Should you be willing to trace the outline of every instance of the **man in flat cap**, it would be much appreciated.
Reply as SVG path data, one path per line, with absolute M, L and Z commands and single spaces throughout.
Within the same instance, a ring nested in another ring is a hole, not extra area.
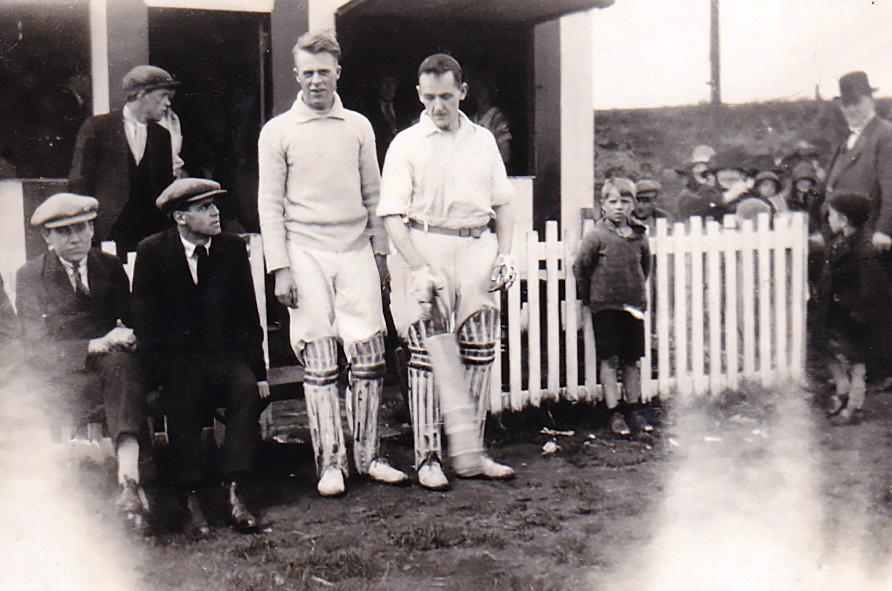
M 146 524 L 148 503 L 139 483 L 138 461 L 139 449 L 138 436 L 144 427 L 144 381 L 138 360 L 133 353 L 137 343 L 132 329 L 129 281 L 118 257 L 91 247 L 98 204 L 95 198 L 59 192 L 45 201 L 34 211 L 31 224 L 42 229 L 50 251 L 27 262 L 17 273 L 16 296 L 20 333 L 28 366 L 39 368 L 53 397 L 49 405 L 85 419 L 100 403 L 104 410 L 107 427 L 115 447 L 118 463 L 118 480 L 121 488 L 117 504 L 130 525 L 142 529 Z
M 340 47 L 332 31 L 302 35 L 294 49 L 295 73 L 301 88 L 291 110 L 267 122 L 259 137 L 259 213 L 267 267 L 275 276 L 275 296 L 289 308 L 292 349 L 305 366 L 304 388 L 319 481 L 316 488 L 323 497 L 344 494 L 348 466 L 339 409 L 338 374 L 338 345 L 343 347 L 351 366 L 350 398 L 346 407 L 351 410 L 355 462 L 358 472 L 380 483 L 395 484 L 407 481 L 407 475 L 389 465 L 379 454 L 378 412 L 384 374 L 384 322 L 380 287 L 387 277 L 385 256 L 390 250 L 380 219 L 374 214 L 379 198 L 380 178 L 373 127 L 363 115 L 344 108 L 336 91 L 340 71 Z
M 841 111 L 849 127 L 849 135 L 839 143 L 832 158 L 825 184 L 825 199 L 829 200 L 834 192 L 853 192 L 866 194 L 871 200 L 873 206 L 869 228 L 873 235 L 872 242 L 888 263 L 892 242 L 892 124 L 876 114 L 872 88 L 865 72 L 855 71 L 843 75 L 839 80 L 840 95 L 837 100 Z M 886 264 L 887 271 L 892 270 L 892 265 Z
M 216 199 L 225 193 L 217 181 L 182 177 L 167 187 L 155 201 L 160 213 L 171 218 L 176 226 L 144 239 L 138 247 L 133 286 L 135 327 L 149 382 L 162 385 L 174 468 L 174 477 L 189 517 L 189 533 L 202 538 L 210 532 L 197 496 L 201 482 L 201 432 L 216 407 L 225 407 L 226 438 L 223 448 L 222 469 L 232 523 L 241 530 L 253 530 L 258 523 L 243 501 L 242 483 L 252 472 L 253 457 L 259 440 L 258 423 L 262 399 L 270 395 L 262 346 L 262 337 L 246 243 L 239 236 L 222 231 Z
M 123 109 L 89 117 L 78 132 L 69 178 L 69 191 L 97 197 L 104 213 L 96 223 L 96 241 L 116 240 L 118 254 L 124 259 L 127 252 L 134 251 L 141 239 L 166 227 L 166 221 L 154 206 L 154 201 L 175 177 L 170 133 L 158 123 L 169 109 L 177 82 L 163 69 L 148 65 L 134 67 L 123 79 L 122 86 L 128 98 Z
M 636 202 L 633 214 L 634 218 L 648 228 L 648 232 L 652 235 L 655 231 L 656 224 L 656 220 L 662 218 L 666 219 L 668 223 L 672 223 L 671 216 L 664 210 L 657 205 L 662 185 L 658 181 L 651 179 L 640 179 L 635 183 L 636 197 Z

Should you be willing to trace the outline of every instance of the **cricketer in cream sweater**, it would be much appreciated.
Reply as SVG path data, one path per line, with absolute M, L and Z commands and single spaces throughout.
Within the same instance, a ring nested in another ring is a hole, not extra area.
M 258 207 L 267 266 L 275 276 L 275 296 L 289 308 L 291 345 L 305 367 L 304 388 L 319 480 L 317 489 L 325 497 L 344 493 L 347 470 L 346 452 L 339 411 L 337 346 L 340 341 L 351 363 L 350 411 L 354 442 L 354 460 L 359 472 L 375 480 L 391 484 L 405 481 L 408 477 L 378 456 L 378 412 L 384 372 L 384 323 L 380 290 L 381 278 L 386 272 L 387 237 L 375 212 L 379 196 L 380 177 L 373 129 L 364 115 L 345 109 L 335 91 L 340 73 L 340 48 L 332 31 L 302 35 L 294 49 L 295 73 L 301 89 L 291 110 L 266 123 L 259 137 L 259 188 Z

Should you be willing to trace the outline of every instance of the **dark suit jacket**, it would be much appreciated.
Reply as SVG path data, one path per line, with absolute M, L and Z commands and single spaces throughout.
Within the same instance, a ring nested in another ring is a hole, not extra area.
M 103 336 L 116 326 L 118 319 L 127 325 L 131 324 L 129 281 L 120 260 L 115 256 L 92 248 L 87 255 L 88 282 L 91 295 L 86 305 L 79 302 L 63 266 L 55 254 L 47 253 L 29 261 L 18 271 L 16 287 L 17 296 L 16 301 L 20 331 L 26 357 L 35 362 L 40 369 L 54 375 L 64 375 L 84 369 L 89 340 Z
M 152 379 L 162 383 L 167 369 L 179 360 L 192 358 L 196 352 L 224 351 L 237 355 L 248 363 L 259 381 L 265 378 L 266 372 L 262 349 L 263 332 L 259 320 L 246 244 L 239 236 L 225 232 L 213 237 L 207 261 L 208 271 L 202 273 L 202 285 L 198 286 L 193 282 L 178 231 L 173 228 L 144 239 L 138 247 L 133 283 L 134 321 L 141 354 Z
M 385 156 L 390 144 L 396 135 L 402 128 L 401 123 L 398 116 L 392 123 L 384 114 L 377 96 L 363 104 L 363 113 L 371 123 L 375 135 L 376 147 L 379 168 L 383 168 Z
M 93 116 L 86 120 L 78 132 L 69 178 L 69 190 L 78 194 L 93 196 L 99 200 L 101 214 L 95 222 L 96 241 L 108 240 L 130 195 L 130 169 L 132 157 L 124 129 L 123 110 L 117 110 L 110 113 Z M 155 122 L 149 122 L 147 128 L 147 140 L 144 158 L 149 168 L 149 186 L 146 190 L 153 200 L 173 181 L 171 146 L 169 132 Z
M 873 202 L 872 227 L 892 236 L 892 124 L 876 115 L 862 132 L 852 150 L 846 151 L 845 139 L 838 145 L 830 165 L 825 187 L 826 200 L 830 198 L 834 192 L 849 191 L 865 193 Z

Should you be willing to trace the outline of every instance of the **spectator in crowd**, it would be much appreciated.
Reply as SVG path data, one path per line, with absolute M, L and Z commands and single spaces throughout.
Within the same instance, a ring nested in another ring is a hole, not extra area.
M 878 373 L 885 375 L 890 336 L 892 332 L 888 303 L 892 294 L 886 275 L 882 271 L 876 251 L 872 243 L 869 227 L 871 212 L 871 202 L 864 194 L 834 191 L 827 200 L 828 246 L 825 265 L 819 287 L 819 302 L 823 323 L 826 329 L 826 345 L 836 392 L 831 398 L 830 414 L 833 424 L 842 425 L 857 421 L 865 398 L 867 371 L 879 369 Z
M 162 385 L 174 475 L 182 507 L 188 512 L 188 533 L 200 539 L 210 532 L 197 495 L 202 481 L 201 458 L 201 432 L 215 408 L 226 407 L 226 433 L 223 448 L 222 471 L 231 521 L 236 528 L 252 531 L 258 523 L 243 501 L 243 482 L 251 472 L 254 453 L 259 441 L 258 424 L 262 398 L 269 397 L 259 320 L 246 244 L 239 236 L 222 231 L 216 199 L 225 192 L 217 182 L 205 179 L 185 178 L 174 181 L 156 200 L 156 207 L 173 221 L 175 226 L 145 239 L 139 245 L 133 281 L 134 317 L 140 351 L 151 385 Z
M 75 193 L 97 197 L 103 214 L 97 221 L 95 236 L 97 241 L 114 240 L 120 257 L 134 250 L 141 239 L 166 227 L 167 222 L 154 206 L 155 199 L 174 178 L 170 133 L 157 123 L 169 108 L 177 82 L 163 69 L 148 65 L 136 66 L 123 77 L 122 85 L 128 99 L 123 109 L 89 117 L 78 132 L 69 178 L 69 190 Z
M 476 112 L 473 122 L 489 130 L 496 140 L 499 152 L 506 167 L 509 165 L 511 157 L 511 144 L 512 136 L 508 119 L 501 109 L 496 106 L 497 89 L 493 81 L 486 77 L 480 77 L 474 83 L 474 92 L 476 100 Z
M 434 54 L 424 59 L 418 69 L 418 96 L 424 107 L 419 123 L 398 134 L 387 155 L 383 172 L 381 201 L 377 209 L 398 252 L 391 257 L 394 274 L 393 305 L 396 326 L 409 345 L 410 397 L 418 481 L 425 488 L 439 491 L 450 486 L 442 468 L 441 415 L 426 339 L 432 329 L 431 306 L 438 305 L 453 327 L 463 361 L 481 451 L 484 445 L 484 429 L 490 395 L 491 373 L 497 353 L 499 314 L 494 292 L 511 285 L 517 274 L 511 255 L 513 224 L 511 201 L 513 191 L 491 132 L 471 122 L 459 108 L 468 91 L 459 62 L 447 54 Z M 461 474 L 496 479 L 512 479 L 515 470 L 482 453 L 480 474 Z M 495 237 L 490 230 L 490 224 L 495 226 Z
M 685 176 L 685 187 L 680 194 L 677 200 L 677 211 L 679 219 L 685 219 L 695 216 L 706 218 L 721 219 L 725 212 L 720 193 L 716 188 L 716 180 L 712 165 L 712 160 L 715 155 L 714 149 L 706 145 L 699 145 L 693 151 L 690 163 L 684 168 L 677 171 Z
M 750 176 L 750 171 L 747 161 L 747 157 L 741 149 L 733 148 L 716 155 L 713 165 L 715 171 L 718 187 L 722 191 L 721 198 L 725 212 L 732 213 L 740 220 L 754 219 L 761 213 L 774 214 L 774 208 L 770 201 L 754 190 L 754 178 Z
M 773 170 L 761 170 L 755 175 L 754 179 L 755 191 L 762 199 L 770 203 L 774 213 L 782 213 L 789 210 L 782 192 L 783 187 L 780 176 Z
M 806 161 L 801 161 L 792 167 L 790 178 L 791 185 L 786 199 L 788 210 L 806 212 L 809 217 L 809 230 L 811 234 L 820 231 L 820 211 L 823 200 L 817 189 L 817 174 L 813 165 Z
M 838 101 L 840 109 L 849 127 L 850 135 L 837 146 L 830 164 L 824 192 L 828 202 L 835 192 L 854 192 L 866 194 L 871 201 L 872 211 L 869 228 L 874 246 L 880 251 L 887 273 L 892 273 L 892 257 L 889 253 L 892 246 L 892 124 L 876 115 L 873 91 L 865 72 L 857 71 L 846 74 L 839 79 L 840 95 Z
M 602 216 L 581 241 L 573 268 L 580 299 L 587 305 L 592 316 L 599 364 L 599 373 L 607 406 L 611 411 L 610 428 L 616 435 L 629 436 L 634 428 L 639 434 L 650 432 L 653 428 L 640 410 L 641 388 L 639 362 L 644 355 L 644 315 L 647 305 L 645 281 L 650 271 L 650 255 L 645 228 L 633 215 L 635 204 L 635 184 L 629 179 L 620 177 L 608 180 L 603 186 L 601 204 Z M 620 411 L 617 372 L 621 368 L 625 400 L 624 413 Z
M 316 488 L 323 497 L 344 494 L 348 470 L 338 391 L 338 344 L 342 345 L 350 363 L 353 449 L 357 472 L 385 484 L 401 484 L 409 478 L 379 455 L 378 413 L 384 376 L 384 323 L 380 285 L 389 277 L 385 258 L 390 248 L 381 221 L 374 212 L 379 200 L 380 175 L 372 126 L 362 114 L 345 109 L 336 90 L 341 71 L 340 46 L 332 31 L 306 33 L 294 46 L 295 72 L 301 88 L 291 110 L 266 123 L 259 137 L 259 213 L 267 267 L 275 276 L 275 295 L 289 309 L 292 348 L 306 367 L 304 388 L 319 481 Z
M 34 211 L 30 224 L 42 229 L 49 251 L 29 261 L 18 271 L 16 284 L 18 317 L 26 365 L 38 369 L 49 398 L 46 408 L 60 411 L 75 421 L 87 420 L 101 407 L 104 411 L 107 427 L 116 451 L 120 492 L 116 504 L 127 525 L 145 531 L 150 506 L 140 485 L 138 465 L 139 447 L 138 436 L 144 428 L 144 380 L 137 357 L 133 353 L 137 342 L 132 327 L 129 281 L 119 258 L 90 247 L 99 204 L 95 198 L 58 192 L 46 200 Z
M 667 223 L 671 223 L 671 216 L 664 210 L 657 205 L 662 186 L 658 181 L 651 179 L 641 179 L 635 183 L 636 195 L 636 201 L 633 213 L 634 218 L 647 227 L 649 233 L 653 234 L 655 231 L 657 219 L 666 219 Z
M 379 72 L 373 84 L 374 97 L 362 110 L 373 127 L 376 144 L 377 159 L 379 166 L 383 166 L 384 159 L 388 148 L 393 139 L 403 126 L 395 108 L 395 100 L 399 85 L 399 78 L 393 70 L 386 69 Z

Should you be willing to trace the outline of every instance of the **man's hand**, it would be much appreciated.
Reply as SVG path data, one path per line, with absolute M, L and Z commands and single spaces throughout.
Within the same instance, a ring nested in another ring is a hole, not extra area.
M 390 293 L 391 278 L 387 262 L 387 257 L 388 256 L 376 253 L 374 256 L 380 279 L 381 290 Z
M 874 246 L 878 251 L 883 252 L 889 251 L 892 246 L 892 239 L 889 235 L 882 232 L 877 231 L 873 233 L 872 242 Z
M 275 287 L 274 292 L 277 300 L 287 307 L 294 308 L 298 308 L 298 295 L 296 286 L 289 268 L 282 268 L 275 271 Z
M 258 393 L 261 399 L 267 399 L 270 395 L 270 386 L 267 380 L 263 380 L 257 382 Z
M 106 342 L 109 351 L 120 351 L 131 352 L 136 349 L 137 341 L 133 329 L 121 326 L 118 326 L 107 333 L 103 338 Z
M 517 275 L 517 270 L 513 258 L 510 254 L 503 253 L 498 256 L 494 264 L 490 279 L 491 280 L 489 291 L 494 292 L 503 289 L 509 289 L 516 279 Z
M 110 350 L 106 337 L 101 337 L 99 338 L 95 338 L 90 340 L 88 344 L 88 355 L 103 355 L 109 352 Z

